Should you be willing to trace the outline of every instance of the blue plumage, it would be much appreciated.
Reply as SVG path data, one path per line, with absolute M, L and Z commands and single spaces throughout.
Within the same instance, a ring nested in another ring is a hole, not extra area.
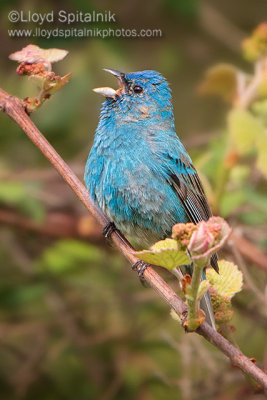
M 132 238 L 144 248 L 165 237 L 170 235 L 172 227 L 175 223 L 192 221 L 196 223 L 203 219 L 208 219 L 211 213 L 197 173 L 187 152 L 175 132 L 174 118 L 171 100 L 171 93 L 166 79 L 156 71 L 144 71 L 125 74 L 114 70 L 107 70 L 118 78 L 120 89 L 100 88 L 94 90 L 106 97 L 101 110 L 100 119 L 95 135 L 94 143 L 87 161 L 84 178 L 92 199 L 117 227 L 123 233 Z M 213 265 L 217 266 L 216 259 Z
M 86 165 L 85 180 L 93 199 L 121 231 L 131 236 L 138 243 L 149 245 L 158 239 L 170 234 L 172 226 L 178 221 L 187 222 L 188 218 L 170 183 L 170 174 L 190 173 L 195 174 L 194 170 L 179 163 L 180 158 L 184 153 L 191 164 L 190 158 L 175 133 L 170 91 L 166 81 L 161 75 L 153 71 L 145 71 L 127 75 L 127 81 L 134 85 L 139 85 L 144 88 L 144 92 L 140 94 L 127 93 L 115 99 L 107 98 L 103 105 L 93 147 L 92 148 Z

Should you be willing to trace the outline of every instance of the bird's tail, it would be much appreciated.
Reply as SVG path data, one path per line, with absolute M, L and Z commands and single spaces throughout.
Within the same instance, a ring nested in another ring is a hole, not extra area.
M 212 327 L 216 330 L 215 320 L 214 315 L 213 309 L 209 292 L 206 292 L 200 301 L 200 308 L 205 312 L 206 316 L 206 322 Z M 206 278 L 205 270 L 204 272 L 203 270 L 202 276 L 202 280 L 205 280 Z

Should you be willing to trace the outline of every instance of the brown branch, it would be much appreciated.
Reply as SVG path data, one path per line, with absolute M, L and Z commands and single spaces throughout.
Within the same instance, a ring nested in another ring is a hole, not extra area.
M 239 235 L 235 232 L 233 232 L 230 239 L 230 246 L 232 241 L 233 243 L 234 241 L 233 245 L 245 258 L 254 263 L 260 268 L 267 272 L 267 255 L 257 248 L 249 241 L 240 235 Z
M 88 192 L 84 186 L 45 138 L 33 123 L 25 111 L 21 100 L 8 94 L 0 88 L 0 109 L 12 118 L 22 129 L 32 141 L 37 146 L 59 173 L 102 227 L 106 226 L 109 221 L 92 202 Z M 195 331 L 204 337 L 211 343 L 221 350 L 231 361 L 233 365 L 240 368 L 243 372 L 256 380 L 267 392 L 267 375 L 229 342 L 205 322 Z M 153 269 L 148 266 L 144 272 L 144 278 L 164 300 L 179 316 L 183 320 L 187 314 L 187 306 Z M 132 253 L 132 247 L 119 231 L 114 231 L 110 237 L 124 255 L 132 264 L 139 260 Z

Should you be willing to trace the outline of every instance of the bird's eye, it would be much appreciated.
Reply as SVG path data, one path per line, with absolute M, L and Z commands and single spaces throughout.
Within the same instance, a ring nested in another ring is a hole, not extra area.
M 140 86 L 137 85 L 133 87 L 133 89 L 134 93 L 138 94 L 143 92 L 143 88 Z

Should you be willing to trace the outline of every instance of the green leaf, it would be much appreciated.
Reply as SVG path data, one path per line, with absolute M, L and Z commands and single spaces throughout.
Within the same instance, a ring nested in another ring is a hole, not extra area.
M 200 300 L 203 296 L 208 290 L 210 286 L 210 284 L 208 280 L 204 280 L 202 281 L 201 281 L 198 288 L 197 299 L 198 300 Z
M 180 324 L 181 322 L 181 320 L 178 314 L 172 309 L 171 308 L 170 314 L 171 316 L 174 320 L 179 322 Z
M 223 100 L 228 101 L 232 101 L 236 93 L 237 81 L 236 77 L 237 75 L 237 69 L 233 66 L 229 64 L 219 64 L 207 70 L 205 77 L 203 81 L 200 85 L 198 89 L 201 94 L 209 94 L 216 95 L 220 96 Z
M 68 83 L 70 78 L 71 78 L 71 73 L 68 74 L 62 77 L 56 76 L 53 81 L 50 81 L 48 78 L 44 83 L 44 90 L 46 94 L 50 94 L 51 95 L 58 91 L 59 90 Z
M 250 154 L 259 138 L 263 135 L 264 131 L 263 127 L 259 121 L 248 111 L 240 109 L 234 109 L 229 113 L 228 120 L 228 125 L 230 134 L 232 138 L 234 144 L 236 148 L 241 155 L 245 155 Z
M 156 243 L 148 250 L 137 251 L 133 252 L 138 258 L 150 264 L 164 267 L 169 270 L 171 270 L 176 267 L 183 265 L 187 265 L 191 263 L 191 261 L 187 254 L 183 251 L 180 248 L 177 241 L 173 239 L 166 239 Z
M 253 31 L 252 35 L 244 40 L 242 44 L 243 54 L 246 59 L 250 61 L 255 62 L 256 60 L 261 58 L 266 55 L 267 51 L 267 22 L 262 22 L 264 23 L 259 24 L 255 30 Z
M 206 275 L 211 285 L 216 291 L 219 295 L 224 296 L 231 298 L 238 292 L 241 291 L 243 283 L 243 274 L 234 263 L 223 260 L 218 261 L 219 269 L 219 274 L 211 268 L 206 269 Z
M 257 101 L 253 103 L 251 107 L 253 112 L 256 116 L 266 128 L 267 124 L 267 98 L 266 100 L 267 92 L 267 78 L 266 80 L 266 93 L 265 100 Z
M 220 134 L 215 140 L 211 139 L 208 149 L 206 149 L 206 153 L 202 152 L 201 157 L 194 162 L 198 170 L 200 170 L 210 181 L 215 183 L 217 181 L 217 177 L 220 173 L 221 166 L 222 160 L 222 154 L 224 154 L 226 150 L 226 142 L 229 136 L 228 132 L 225 131 L 220 133 Z
M 231 170 L 229 179 L 230 179 L 231 182 L 235 183 L 235 185 L 239 187 L 243 187 L 245 182 L 247 182 L 248 181 L 251 170 L 250 166 L 246 165 L 236 164 Z
M 256 144 L 258 151 L 258 155 L 256 165 L 257 167 L 265 177 L 266 179 L 267 177 L 267 161 L 266 163 L 267 157 L 267 133 L 265 132 L 264 131 L 260 138 L 259 136 L 257 143 Z
M 260 83 L 258 87 L 258 97 L 261 99 L 266 99 L 267 95 L 267 77 L 265 76 L 263 76 Z
M 264 100 L 260 101 L 257 101 L 252 104 L 252 109 L 254 113 L 260 116 L 267 117 L 267 99 Z

